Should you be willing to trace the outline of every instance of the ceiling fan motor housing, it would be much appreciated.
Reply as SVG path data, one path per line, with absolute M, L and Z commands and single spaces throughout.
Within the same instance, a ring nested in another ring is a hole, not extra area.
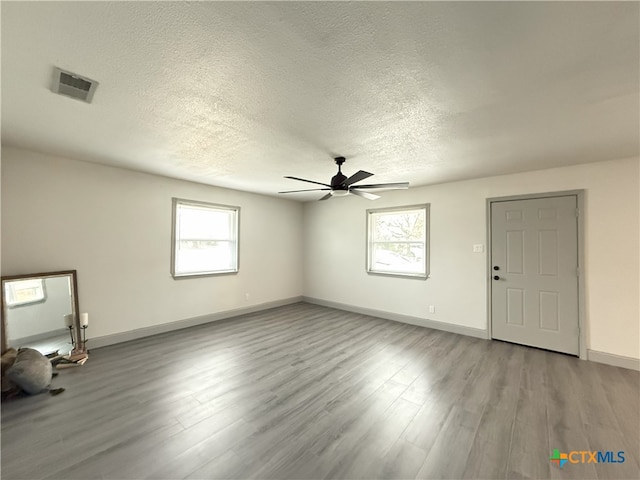
M 347 178 L 345 175 L 340 172 L 339 172 L 334 176 L 332 178 L 331 183 L 331 187 L 334 189 L 347 189 L 347 187 L 343 185 L 342 185 Z
M 331 181 L 331 185 L 332 189 L 337 190 L 346 190 L 349 188 L 341 185 L 348 179 L 341 171 L 341 166 L 346 161 L 345 157 L 337 157 L 333 159 L 338 166 L 338 173 L 332 177 Z

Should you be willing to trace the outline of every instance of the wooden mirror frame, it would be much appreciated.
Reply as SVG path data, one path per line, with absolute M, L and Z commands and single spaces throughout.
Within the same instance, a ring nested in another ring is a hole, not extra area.
M 77 270 L 63 270 L 65 271 L 46 272 L 20 275 L 2 276 L 0 283 L 1 292 L 0 297 L 1 336 L 2 334 L 1 345 L 1 351 L 3 355 L 8 348 L 7 336 L 6 319 L 5 290 L 5 282 L 13 280 L 21 280 L 67 276 L 71 276 L 72 300 L 72 305 L 74 317 L 75 341 L 75 346 L 74 351 L 84 351 L 84 346 L 82 343 L 80 332 L 80 321 L 77 280 Z

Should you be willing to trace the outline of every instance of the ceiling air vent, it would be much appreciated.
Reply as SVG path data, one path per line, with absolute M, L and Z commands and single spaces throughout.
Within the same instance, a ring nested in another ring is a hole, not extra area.
M 98 85 L 98 82 L 68 71 L 63 70 L 54 66 L 52 87 L 51 88 L 53 92 L 90 103 L 93 97 L 95 91 Z

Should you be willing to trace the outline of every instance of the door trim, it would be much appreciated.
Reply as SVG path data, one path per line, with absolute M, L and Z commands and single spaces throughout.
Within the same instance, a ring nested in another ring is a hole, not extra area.
M 491 253 L 492 249 L 491 228 L 491 203 L 519 200 L 536 199 L 566 196 L 575 196 L 578 210 L 577 220 L 578 264 L 578 295 L 579 359 L 587 360 L 585 317 L 585 261 L 584 254 L 585 250 L 584 219 L 584 205 L 585 189 L 574 190 L 526 194 L 497 197 L 490 197 L 486 199 L 486 216 L 487 247 L 486 264 L 487 300 L 487 331 L 489 340 L 493 340 L 492 327 L 492 276 Z

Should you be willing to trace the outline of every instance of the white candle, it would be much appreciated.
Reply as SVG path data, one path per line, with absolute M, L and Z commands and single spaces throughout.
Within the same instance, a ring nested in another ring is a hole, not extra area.
M 73 327 L 73 321 L 74 315 L 72 314 L 65 314 L 64 317 L 65 323 L 67 327 Z
M 81 313 L 80 318 L 80 323 L 81 327 L 87 327 L 88 325 L 88 313 Z

